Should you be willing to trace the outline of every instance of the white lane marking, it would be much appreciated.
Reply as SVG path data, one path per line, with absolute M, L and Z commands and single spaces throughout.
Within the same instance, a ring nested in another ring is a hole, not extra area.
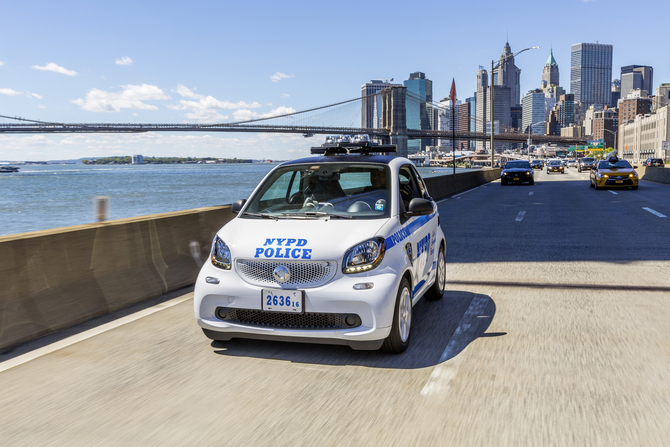
M 534 193 L 535 192 L 529 192 L 529 196 L 532 196 Z
M 427 382 L 420 393 L 421 397 L 435 394 L 446 395 L 449 390 L 464 356 L 467 347 L 462 346 L 473 340 L 478 325 L 474 323 L 477 316 L 483 313 L 490 298 L 489 296 L 476 295 L 473 299 L 469 307 L 463 316 L 457 328 L 440 358 L 439 363 L 433 370 Z
M 524 211 L 520 211 L 518 215 L 515 220 L 516 221 L 518 222 L 522 221 L 526 212 Z
M 650 208 L 646 207 L 641 208 L 657 216 L 662 218 L 666 218 L 667 216 Z
M 609 190 L 607 191 L 613 194 L 617 195 L 618 193 L 614 191 Z
M 193 298 L 193 294 L 189 293 L 184 296 L 179 297 L 129 315 L 64 339 L 11 359 L 4 362 L 0 363 L 0 372 L 2 372 L 30 361 L 100 334 L 160 311 L 171 307 Z

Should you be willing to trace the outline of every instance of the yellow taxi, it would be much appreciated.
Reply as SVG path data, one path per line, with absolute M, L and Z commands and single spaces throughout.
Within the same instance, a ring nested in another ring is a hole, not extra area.
M 631 166 L 627 160 L 619 159 L 614 154 L 605 159 L 599 161 L 591 168 L 590 177 L 590 187 L 597 189 L 608 188 L 612 187 L 617 188 L 631 188 L 637 191 L 639 179 L 636 170 L 637 166 Z

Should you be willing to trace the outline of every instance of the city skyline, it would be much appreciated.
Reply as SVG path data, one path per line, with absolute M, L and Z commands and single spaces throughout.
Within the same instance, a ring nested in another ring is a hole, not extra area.
M 453 78 L 462 99 L 474 95 L 477 68 L 498 59 L 506 40 L 514 51 L 535 45 L 542 48 L 517 56 L 514 64 L 522 70 L 520 96 L 540 86 L 544 66 L 551 49 L 566 82 L 570 58 L 570 46 L 579 42 L 599 42 L 613 45 L 613 78 L 623 66 L 636 64 L 654 67 L 654 85 L 670 81 L 670 63 L 663 56 L 662 28 L 645 30 L 648 37 L 634 42 L 600 27 L 588 27 L 575 23 L 539 36 L 501 23 L 534 23 L 548 20 L 528 2 L 522 1 L 513 9 L 493 4 L 484 9 L 474 5 L 446 5 L 432 1 L 425 4 L 436 16 L 463 18 L 454 22 L 455 34 L 467 32 L 469 39 L 440 41 L 432 38 L 419 46 L 406 34 L 390 33 L 380 25 L 401 18 L 406 24 L 419 26 L 424 19 L 404 3 L 394 1 L 374 10 L 376 20 L 362 27 L 354 18 L 363 4 L 346 1 L 337 6 L 294 2 L 257 8 L 252 5 L 195 3 L 186 8 L 163 8 L 159 2 L 128 3 L 121 1 L 112 6 L 61 2 L 57 5 L 42 1 L 7 4 L 0 31 L 5 44 L 0 52 L 0 114 L 54 122 L 191 122 L 196 123 L 227 122 L 311 108 L 358 97 L 361 86 L 373 79 L 395 78 L 399 84 L 413 72 L 422 71 L 433 83 L 433 99 L 447 97 Z M 136 135 L 0 135 L 0 159 L 62 159 L 142 153 L 147 155 L 231 157 L 243 153 L 255 158 L 293 158 L 308 154 L 308 148 L 321 142 L 320 136 L 304 140 L 301 135 L 235 134 L 164 134 Z M 571 7 L 577 16 L 597 14 L 614 29 L 623 21 L 620 11 L 624 2 L 575 1 Z M 473 16 L 496 31 L 480 37 L 469 28 Z M 368 56 L 352 56 L 351 48 L 365 48 L 375 42 Z M 333 25 L 337 33 L 324 33 L 322 27 Z M 651 9 L 664 5 L 658 0 L 649 4 Z

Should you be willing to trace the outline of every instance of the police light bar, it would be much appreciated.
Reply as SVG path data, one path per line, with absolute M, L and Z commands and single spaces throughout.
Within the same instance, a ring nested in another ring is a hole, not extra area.
M 362 142 L 358 143 L 349 143 L 325 144 L 320 147 L 312 147 L 310 150 L 311 154 L 331 155 L 336 154 L 359 154 L 382 153 L 396 153 L 397 149 L 396 145 L 382 145 L 370 142 Z

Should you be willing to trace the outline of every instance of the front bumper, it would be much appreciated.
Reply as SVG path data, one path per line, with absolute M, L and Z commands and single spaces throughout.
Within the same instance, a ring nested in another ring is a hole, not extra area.
M 528 174 L 522 173 L 524 174 L 515 174 L 501 175 L 501 181 L 506 182 L 519 182 L 517 183 L 525 182 L 529 182 L 533 180 L 533 174 Z
M 617 178 L 611 177 L 607 178 L 601 177 L 600 178 L 596 177 L 596 183 L 598 187 L 616 188 L 619 187 L 625 188 L 638 186 L 639 181 L 638 177 L 632 177 L 626 176 L 622 178 Z
M 233 338 L 245 338 L 348 345 L 355 349 L 378 349 L 390 332 L 400 274 L 392 269 L 387 267 L 364 274 L 345 275 L 339 272 L 329 283 L 319 287 L 299 289 L 304 291 L 304 314 L 293 314 L 263 311 L 261 307 L 261 287 L 246 283 L 233 271 L 224 271 L 210 265 L 205 265 L 198 276 L 194 294 L 194 309 L 197 322 L 208 337 L 217 340 L 229 340 Z M 360 283 L 374 283 L 374 288 L 365 290 L 354 290 L 353 286 Z M 207 276 L 219 279 L 219 284 L 206 283 Z

